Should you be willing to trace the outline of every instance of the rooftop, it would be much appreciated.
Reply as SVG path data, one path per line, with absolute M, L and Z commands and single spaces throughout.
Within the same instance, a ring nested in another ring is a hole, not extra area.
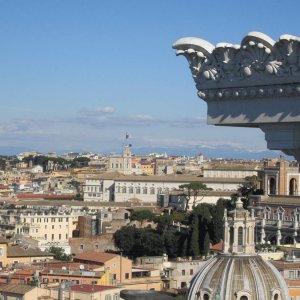
M 89 251 L 76 255 L 74 258 L 74 261 L 79 260 L 91 261 L 92 262 L 101 263 L 103 264 L 108 261 L 118 256 L 117 254 L 101 252 Z
M 28 292 L 34 289 L 35 287 L 27 285 L 3 285 L 5 286 L 0 286 L 0 292 L 3 293 L 11 294 L 24 295 Z
M 83 284 L 79 285 L 75 285 L 70 287 L 71 291 L 76 292 L 90 293 L 99 292 L 112 289 L 116 289 L 116 287 L 112 286 L 108 286 L 92 285 L 88 285 Z

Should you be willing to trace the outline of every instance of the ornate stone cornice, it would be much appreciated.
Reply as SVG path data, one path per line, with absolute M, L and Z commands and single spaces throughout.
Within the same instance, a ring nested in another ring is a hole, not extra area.
M 226 43 L 220 43 L 215 46 L 204 40 L 197 38 L 182 38 L 175 42 L 173 46 L 176 50 L 176 55 L 183 55 L 187 58 L 198 92 L 199 97 L 205 100 L 208 106 L 207 117 L 207 122 L 214 125 L 227 126 L 258 127 L 264 132 L 268 148 L 275 150 L 279 149 L 289 155 L 293 155 L 300 164 L 300 38 L 289 35 L 282 35 L 276 42 L 266 35 L 258 32 L 251 32 L 243 38 L 240 45 L 234 45 Z
M 234 98 L 247 97 L 260 97 L 258 96 L 270 97 L 286 95 L 299 94 L 300 90 L 300 38 L 289 35 L 282 35 L 277 43 L 266 35 L 258 32 L 250 32 L 247 36 L 243 38 L 241 45 L 234 45 L 226 43 L 220 43 L 215 46 L 204 40 L 197 38 L 190 37 L 177 40 L 172 47 L 176 49 L 176 55 L 183 55 L 187 58 L 200 97 L 206 100 L 219 99 L 225 96 Z M 213 91 L 211 94 L 209 90 Z

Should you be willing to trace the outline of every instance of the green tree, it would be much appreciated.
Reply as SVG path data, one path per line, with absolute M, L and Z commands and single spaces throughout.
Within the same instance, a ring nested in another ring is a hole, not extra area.
M 141 241 L 144 254 L 144 255 L 151 256 L 155 256 L 162 255 L 164 252 L 164 243 L 161 235 L 155 231 L 154 230 L 144 229 L 142 233 Z
M 190 244 L 191 250 L 190 248 L 190 253 L 193 257 L 197 257 L 200 255 L 199 240 L 199 217 L 197 213 L 193 213 L 191 227 L 191 240 Z
M 223 223 L 224 213 L 226 205 L 226 200 L 221 198 L 217 201 L 216 205 L 211 206 L 210 212 L 212 217 L 212 225 L 210 228 L 210 235 L 213 244 L 219 243 L 221 239 L 223 239 L 224 232 L 223 227 Z
M 149 210 L 141 210 L 139 211 L 133 211 L 133 212 L 130 217 L 130 220 L 133 221 L 139 221 L 141 225 L 142 225 L 144 221 L 153 221 L 155 219 L 156 215 L 152 212 Z
M 71 163 L 71 167 L 74 168 L 87 167 L 89 162 L 90 162 L 90 159 L 86 157 L 80 157 L 73 159 L 73 161 Z
M 71 261 L 72 257 L 72 255 L 67 255 L 64 250 L 64 249 L 60 247 L 56 247 L 52 246 L 48 249 L 48 252 L 52 253 L 53 255 L 54 253 L 54 259 L 65 261 Z
M 127 256 L 133 256 L 133 250 L 136 243 L 137 230 L 135 227 L 131 226 L 125 226 L 115 232 L 113 236 L 115 245 L 118 248 Z
M 185 211 L 187 211 L 189 207 L 189 203 L 192 198 L 193 200 L 193 207 L 194 207 L 207 195 L 207 191 L 212 190 L 212 189 L 207 187 L 206 184 L 200 183 L 202 182 L 190 182 L 192 183 L 180 185 L 179 188 L 180 189 L 186 193 L 186 200 L 185 207 Z M 200 199 L 196 199 L 199 198 L 200 196 Z

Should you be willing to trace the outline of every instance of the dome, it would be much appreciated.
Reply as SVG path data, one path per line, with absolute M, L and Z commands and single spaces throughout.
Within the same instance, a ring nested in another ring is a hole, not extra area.
M 188 300 L 265 300 L 286 300 L 290 299 L 288 295 L 288 290 L 282 276 L 272 264 L 264 260 L 258 255 L 228 255 L 226 254 L 217 256 L 207 261 L 200 271 L 196 274 L 191 283 L 188 295 Z
M 229 212 L 227 217 L 227 210 L 224 214 L 224 244 L 223 253 L 208 260 L 194 277 L 191 281 L 187 300 L 289 300 L 288 289 L 284 279 L 274 266 L 270 262 L 263 260 L 260 256 L 255 253 L 254 233 L 255 225 L 254 211 L 250 212 L 244 209 L 241 199 L 238 199 L 235 210 Z

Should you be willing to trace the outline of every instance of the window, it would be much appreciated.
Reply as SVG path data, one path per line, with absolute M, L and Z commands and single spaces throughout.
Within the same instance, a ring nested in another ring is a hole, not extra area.
M 294 271 L 289 271 L 289 277 L 290 279 L 294 278 Z
M 119 300 L 119 295 L 114 295 L 113 298 L 113 300 Z
M 82 243 L 80 246 L 81 251 L 82 250 L 84 249 L 84 245 Z
M 47 234 L 44 235 L 45 240 L 47 240 Z
M 111 300 L 111 295 L 106 295 L 105 298 L 105 300 Z
M 123 187 L 122 189 L 122 193 L 126 193 L 126 187 Z
M 182 276 L 185 276 L 185 270 L 182 270 Z
M 190 269 L 190 275 L 193 275 L 193 269 Z
M 150 194 L 155 194 L 155 189 L 156 188 L 152 187 L 150 189 Z
M 54 225 L 52 225 L 52 229 L 54 229 Z
M 246 296 L 241 296 L 240 300 L 248 300 L 248 297 Z
M 136 194 L 140 194 L 141 192 L 140 188 L 138 188 L 140 187 L 136 188 Z
M 61 240 L 61 234 L 59 234 L 59 240 Z
M 133 194 L 133 187 L 129 187 L 129 191 L 128 189 L 129 193 L 129 194 Z
M 203 300 L 209 300 L 210 298 L 208 294 L 206 292 L 203 297 Z
M 129 273 L 125 273 L 125 279 L 129 279 Z
M 95 246 L 96 249 L 99 249 L 99 245 L 97 243 Z
M 52 242 L 54 239 L 54 234 L 52 234 Z
M 147 194 L 147 188 L 145 188 L 147 187 L 143 188 L 143 194 Z

